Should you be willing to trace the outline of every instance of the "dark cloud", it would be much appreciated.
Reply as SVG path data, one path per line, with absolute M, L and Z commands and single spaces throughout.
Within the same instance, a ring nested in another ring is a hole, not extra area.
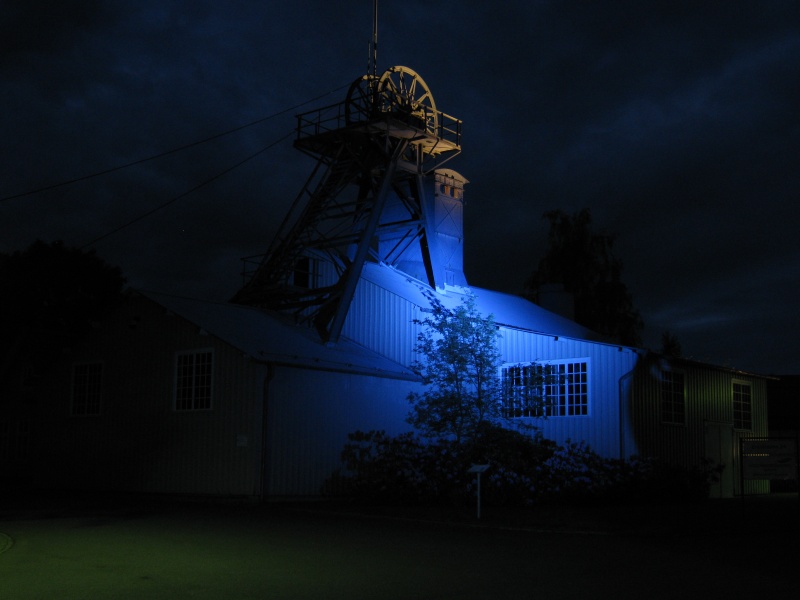
M 591 208 L 597 228 L 616 234 L 615 247 L 625 266 L 624 276 L 647 323 L 646 342 L 657 348 L 663 329 L 677 334 L 686 353 L 705 360 L 763 372 L 800 371 L 800 348 L 789 332 L 800 329 L 793 302 L 800 294 L 796 156 L 800 151 L 800 20 L 795 2 L 506 1 L 385 1 L 379 3 L 379 70 L 398 63 L 416 69 L 431 88 L 439 109 L 464 120 L 464 152 L 450 165 L 467 176 L 466 269 L 471 283 L 517 293 L 545 247 L 547 210 Z M 226 299 L 240 282 L 239 257 L 262 252 L 314 164 L 290 145 L 295 113 L 343 99 L 350 82 L 366 71 L 372 20 L 372 2 L 175 2 L 6 2 L 0 22 L 0 87 L 4 158 L 0 165 L 0 197 L 4 198 L 154 156 L 258 120 L 259 124 L 155 160 L 0 203 L 0 252 L 24 248 L 37 238 L 83 245 L 95 240 L 98 253 L 123 268 L 132 285 Z

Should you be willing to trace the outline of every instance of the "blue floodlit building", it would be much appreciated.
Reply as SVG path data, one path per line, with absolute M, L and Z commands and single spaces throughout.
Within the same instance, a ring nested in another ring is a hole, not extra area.
M 481 313 L 493 316 L 499 328 L 503 367 L 499 376 L 512 379 L 537 363 L 553 365 L 567 384 L 554 391 L 547 419 L 519 412 L 516 419 L 533 421 L 547 439 L 583 441 L 604 457 L 655 456 L 680 465 L 699 466 L 704 457 L 727 466 L 711 494 L 725 497 L 740 493 L 737 450 L 740 436 L 767 436 L 766 377 L 680 359 L 667 359 L 644 350 L 612 343 L 563 316 L 516 296 L 469 286 L 463 264 L 464 177 L 444 165 L 461 151 L 461 122 L 439 111 L 425 82 L 412 70 L 395 66 L 381 75 L 365 75 L 354 82 L 344 102 L 299 116 L 295 146 L 319 161 L 265 256 L 255 260 L 245 283 L 230 302 L 212 302 L 145 291 L 131 292 L 123 305 L 86 338 L 74 344 L 36 389 L 12 392 L 0 416 L 0 470 L 37 486 L 103 490 L 264 498 L 318 495 L 323 481 L 335 471 L 347 434 L 356 430 L 407 431 L 408 394 L 422 385 L 412 368 L 420 322 L 430 309 L 430 294 L 450 308 L 460 304 L 465 294 L 473 293 Z M 768 491 L 768 482 L 747 481 L 747 492 Z

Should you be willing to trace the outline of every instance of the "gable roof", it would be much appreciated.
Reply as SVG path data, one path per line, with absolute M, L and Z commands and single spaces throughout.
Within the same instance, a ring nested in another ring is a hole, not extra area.
M 324 345 L 314 330 L 289 323 L 277 314 L 246 305 L 197 299 L 145 290 L 135 290 L 142 296 L 188 321 L 259 362 L 314 369 L 347 372 L 407 380 L 419 380 L 418 376 L 410 369 L 343 336 L 335 345 Z M 568 319 L 546 310 L 519 296 L 478 288 L 447 287 L 446 293 L 436 292 L 437 299 L 450 309 L 460 305 L 467 293 L 474 293 L 479 311 L 485 315 L 492 315 L 498 325 L 549 335 L 599 342 L 606 342 L 600 335 Z M 424 308 L 430 306 L 429 295 L 434 293 L 428 285 L 392 267 L 382 264 L 366 263 L 362 273 L 363 279 Z
M 546 310 L 522 297 L 475 287 L 465 288 L 448 287 L 445 294 L 437 292 L 436 297 L 448 308 L 453 308 L 459 305 L 467 293 L 472 292 L 475 296 L 479 311 L 484 315 L 492 315 L 497 324 L 543 334 L 560 336 L 598 342 L 608 342 L 604 337 L 566 318 Z M 366 263 L 362 273 L 363 278 L 421 307 L 428 307 L 430 303 L 426 294 L 434 293 L 430 286 L 388 265 L 371 263 Z
M 312 330 L 285 323 L 278 316 L 252 307 L 223 302 L 207 301 L 142 290 L 136 290 L 139 294 L 199 327 L 208 333 L 243 352 L 254 360 L 260 362 L 322 370 L 356 373 L 396 379 L 415 380 L 420 379 L 413 371 L 344 337 L 334 346 L 327 346 L 320 342 Z
M 522 297 L 479 288 L 472 288 L 481 311 L 486 314 L 492 314 L 496 323 L 510 327 L 523 329 L 534 332 L 592 341 L 607 342 L 603 336 L 573 321 L 555 313 L 549 311 Z

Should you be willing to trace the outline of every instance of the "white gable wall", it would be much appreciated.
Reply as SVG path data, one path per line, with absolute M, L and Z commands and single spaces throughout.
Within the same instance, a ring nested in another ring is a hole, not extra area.
M 525 419 L 539 428 L 544 436 L 562 445 L 569 440 L 575 442 L 584 441 L 602 456 L 610 458 L 626 458 L 636 452 L 630 441 L 621 440 L 621 418 L 626 412 L 625 408 L 629 399 L 624 377 L 637 365 L 638 356 L 634 350 L 627 348 L 501 327 L 500 348 L 504 363 L 526 363 L 568 359 L 576 362 L 587 361 L 589 366 L 589 416 L 550 417 L 546 419 Z

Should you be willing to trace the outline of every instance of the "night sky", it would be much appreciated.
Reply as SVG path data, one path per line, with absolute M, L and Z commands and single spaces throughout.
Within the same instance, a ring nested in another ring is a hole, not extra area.
M 658 350 L 665 329 L 677 336 L 687 357 L 763 374 L 800 372 L 800 234 L 800 6 L 797 1 L 575 1 L 379 0 L 378 71 L 401 64 L 418 72 L 431 89 L 438 109 L 464 121 L 463 153 L 448 165 L 466 176 L 465 270 L 470 284 L 517 294 L 544 251 L 547 231 L 544 211 L 591 209 L 596 230 L 616 235 L 615 253 L 624 263 L 623 277 L 645 322 L 644 345 Z M 0 199 L 0 253 L 24 249 L 36 239 L 93 247 L 104 260 L 121 267 L 131 286 L 218 300 L 228 299 L 240 285 L 241 257 L 262 253 L 315 163 L 291 146 L 296 113 L 344 100 L 350 82 L 367 72 L 373 0 L 315 0 L 230 2 L 147 0 L 132 2 L 12 0 L 0 12 Z

